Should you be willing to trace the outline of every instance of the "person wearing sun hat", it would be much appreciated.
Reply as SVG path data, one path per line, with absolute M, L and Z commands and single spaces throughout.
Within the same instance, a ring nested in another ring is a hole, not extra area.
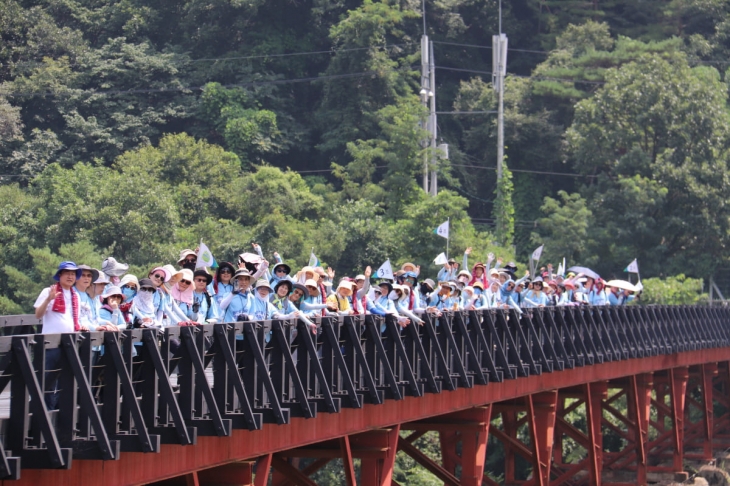
M 234 291 L 234 281 L 233 276 L 236 272 L 236 268 L 229 262 L 225 261 L 220 263 L 217 269 L 212 283 L 214 298 L 219 306 L 224 299 Z
M 352 307 L 350 302 L 350 298 L 353 294 L 353 286 L 351 281 L 343 279 L 338 285 L 337 290 L 327 297 L 326 302 L 330 307 L 335 307 L 337 314 L 347 315 L 352 313 Z
M 323 300 L 320 286 L 316 280 L 312 279 L 308 279 L 304 284 L 307 290 L 307 293 L 302 301 L 300 308 L 305 314 L 308 317 L 314 317 L 320 315 L 324 316 L 329 314 L 329 311 L 337 310 L 334 307 L 329 305 Z
M 157 288 L 152 280 L 148 278 L 139 280 L 139 289 L 132 301 L 132 306 L 131 311 L 134 323 L 134 327 L 162 327 L 161 314 L 158 313 L 158 303 L 154 301 L 157 293 Z
M 257 281 L 254 290 L 254 298 L 251 306 L 249 309 L 249 315 L 254 320 L 260 320 L 283 319 L 291 317 L 280 312 L 269 300 L 269 294 L 274 291 L 266 279 L 262 278 Z
M 423 320 L 415 314 L 409 309 L 409 299 L 411 291 L 410 287 L 406 285 L 396 284 L 394 287 L 394 291 L 396 295 L 394 302 L 395 307 L 398 313 L 413 322 L 419 325 L 423 325 Z
M 450 282 L 443 281 L 438 283 L 439 287 L 437 291 L 432 292 L 429 300 L 427 310 L 431 312 L 439 313 L 443 310 L 449 310 L 453 308 L 453 303 L 451 297 L 451 292 L 452 288 Z
M 114 257 L 108 257 L 102 262 L 101 271 L 109 277 L 111 284 L 118 285 L 122 276 L 125 275 L 129 268 L 129 265 L 118 262 Z
M 121 328 L 126 327 L 127 323 L 120 307 L 125 298 L 120 287 L 112 285 L 107 288 L 101 297 L 102 306 L 99 312 L 99 318 L 109 324 L 97 327 L 95 331 L 116 331 Z
M 90 330 L 94 330 L 98 325 L 98 312 L 97 305 L 94 298 L 89 295 L 88 291 L 94 280 L 98 279 L 99 272 L 86 265 L 78 265 L 78 268 L 81 269 L 81 276 L 75 281 L 74 289 L 77 293 L 79 298 L 79 323 Z
M 234 274 L 234 278 L 239 288 L 233 292 L 225 299 L 221 302 L 220 307 L 225 311 L 224 318 L 224 322 L 235 322 L 239 320 L 247 320 L 254 296 L 248 291 L 251 283 L 251 273 L 246 269 L 240 269 Z
M 200 324 L 211 323 L 217 323 L 221 317 L 221 312 L 217 303 L 210 294 L 208 287 L 212 280 L 212 277 L 206 269 L 202 268 L 197 270 L 193 274 L 193 299 L 191 320 Z
M 197 253 L 190 249 L 185 249 L 180 252 L 179 258 L 177 262 L 180 268 L 186 268 L 194 272 L 196 266 L 197 260 Z
M 149 272 L 149 279 L 157 289 L 153 296 L 156 309 L 156 323 L 160 323 L 164 327 L 176 324 L 187 320 L 186 316 L 179 308 L 173 299 L 171 293 L 171 289 L 177 282 L 180 278 L 172 279 L 172 273 L 164 267 L 157 266 Z
M 73 262 L 65 261 L 60 263 L 53 278 L 57 283 L 42 290 L 34 304 L 36 318 L 42 319 L 42 334 L 68 333 L 89 330 L 79 322 L 79 295 L 74 289 L 75 282 L 81 275 L 82 270 Z M 47 371 L 45 375 L 45 389 L 44 400 L 49 410 L 56 410 L 59 398 L 58 387 L 58 372 Z M 47 370 L 56 370 L 60 367 L 62 356 L 62 348 L 45 350 L 45 362 Z
M 271 269 L 271 276 L 269 282 L 272 287 L 276 287 L 279 282 L 283 280 L 291 280 L 290 274 L 291 272 L 291 267 L 287 264 L 283 262 L 278 262 Z
M 193 300 L 194 288 L 193 283 L 194 275 L 192 270 L 185 268 L 178 272 L 180 277 L 170 290 L 170 294 L 172 297 L 174 302 L 186 318 L 179 321 L 193 320 Z M 177 322 L 173 322 L 173 324 L 177 324 Z

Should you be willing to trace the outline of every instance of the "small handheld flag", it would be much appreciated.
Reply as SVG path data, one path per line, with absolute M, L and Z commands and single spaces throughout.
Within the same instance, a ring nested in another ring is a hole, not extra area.
M 314 253 L 313 248 L 310 254 L 310 256 L 308 266 L 312 267 L 316 267 L 320 266 L 320 263 L 318 259 Z
M 394 277 L 391 264 L 389 259 L 380 266 L 376 273 L 378 278 L 394 280 Z
M 532 254 L 532 259 L 535 260 L 539 260 L 541 257 L 542 252 L 544 247 L 544 245 L 542 245 L 536 249 Z
M 639 271 L 637 259 L 634 259 L 624 270 L 624 272 L 633 273 L 639 273 Z
M 449 238 L 449 220 L 447 220 L 447 221 L 438 226 L 434 231 L 434 233 L 444 238 Z
M 443 265 L 447 263 L 448 261 L 447 257 L 446 257 L 445 253 L 441 252 L 434 260 L 433 263 L 436 265 Z
M 201 268 L 210 267 L 214 267 L 215 260 L 212 254 L 206 245 L 201 240 L 198 251 L 197 256 L 196 269 Z

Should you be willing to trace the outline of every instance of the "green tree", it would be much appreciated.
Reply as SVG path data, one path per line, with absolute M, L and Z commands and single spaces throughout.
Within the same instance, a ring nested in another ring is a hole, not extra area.
M 706 302 L 708 298 L 707 294 L 702 292 L 703 284 L 702 280 L 689 278 L 682 274 L 663 278 L 650 278 L 642 280 L 643 288 L 640 301 L 644 304 L 687 305 L 695 304 Z
M 546 245 L 543 253 L 545 262 L 554 262 L 561 261 L 563 257 L 569 262 L 590 265 L 596 262 L 588 260 L 590 256 L 588 252 L 588 229 L 591 222 L 592 212 L 587 206 L 585 199 L 579 194 L 569 194 L 564 191 L 558 191 L 559 200 L 545 196 L 541 210 L 545 216 L 537 221 L 539 231 L 532 234 L 532 241 L 534 245 Z
M 566 134 L 574 166 L 584 174 L 599 174 L 598 183 L 587 188 L 588 204 L 602 207 L 595 215 L 597 228 L 605 228 L 616 244 L 628 249 L 644 263 L 644 268 L 654 274 L 679 272 L 690 260 L 697 275 L 707 275 L 725 256 L 730 220 L 726 200 L 730 194 L 727 160 L 728 137 L 730 126 L 726 109 L 727 93 L 715 69 L 704 67 L 690 68 L 683 56 L 677 55 L 671 63 L 657 55 L 647 55 L 641 63 L 633 62 L 608 72 L 606 84 L 592 97 L 578 103 L 574 122 Z M 598 254 L 603 266 L 620 267 L 626 263 L 616 260 L 617 252 L 609 248 Z M 642 221 L 633 228 L 627 220 Z
M 365 196 L 376 202 L 384 204 L 388 216 L 392 218 L 404 217 L 403 208 L 416 200 L 421 192 L 415 179 L 422 173 L 424 157 L 431 156 L 431 151 L 422 149 L 421 144 L 427 136 L 427 132 L 419 127 L 419 123 L 425 116 L 422 106 L 414 95 L 400 100 L 397 104 L 384 107 L 375 114 L 380 130 L 378 138 L 347 143 L 347 149 L 353 160 L 343 172 L 341 169 L 337 172 L 344 178 L 346 196 L 353 198 Z M 439 168 L 440 173 L 447 173 L 448 168 L 442 161 Z
M 384 106 L 393 105 L 400 97 L 413 93 L 408 78 L 414 73 L 410 67 L 417 58 L 412 49 L 406 51 L 401 48 L 386 47 L 387 44 L 397 44 L 412 41 L 403 30 L 404 23 L 407 19 L 419 16 L 416 12 L 402 9 L 396 2 L 366 0 L 356 9 L 348 11 L 346 16 L 330 29 L 330 38 L 337 52 L 324 73 L 328 76 L 338 77 L 350 74 L 371 73 L 367 76 L 327 80 L 324 85 L 321 102 L 316 114 L 316 119 L 322 133 L 319 147 L 331 161 L 339 162 L 347 141 L 371 138 L 377 131 L 377 121 L 371 116 Z

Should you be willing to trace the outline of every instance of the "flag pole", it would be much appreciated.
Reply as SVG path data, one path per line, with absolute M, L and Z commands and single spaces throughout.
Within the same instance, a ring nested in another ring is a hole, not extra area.
M 449 248 L 450 230 L 450 218 L 447 218 L 447 225 L 448 231 L 447 236 L 446 255 L 447 261 L 448 259 Z

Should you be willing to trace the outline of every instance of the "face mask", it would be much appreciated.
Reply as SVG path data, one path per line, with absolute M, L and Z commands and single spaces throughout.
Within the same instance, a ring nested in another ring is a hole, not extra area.
M 482 293 L 482 292 L 481 288 L 475 287 L 474 292 L 477 295 L 481 295 Z
M 188 269 L 194 272 L 195 271 L 196 263 L 197 262 L 188 262 L 186 261 L 183 265 L 182 267 L 185 269 Z
M 133 288 L 125 287 L 121 289 L 123 294 L 125 297 L 125 301 L 129 302 L 136 294 L 136 292 Z
M 388 298 L 391 300 L 397 300 L 398 298 L 398 296 L 395 290 L 394 290 L 389 293 Z

